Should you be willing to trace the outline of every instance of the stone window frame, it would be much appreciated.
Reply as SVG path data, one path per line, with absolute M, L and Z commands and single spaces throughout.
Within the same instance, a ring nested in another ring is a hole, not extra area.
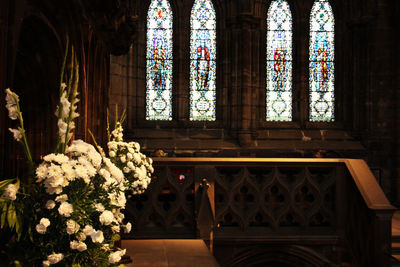
M 292 50 L 293 48 L 292 61 L 293 65 L 292 70 L 292 121 L 288 122 L 272 121 L 266 121 L 265 117 L 266 101 L 266 75 L 265 71 L 266 63 L 265 55 L 266 51 L 267 16 L 268 8 L 273 0 L 267 0 L 263 2 L 261 10 L 261 35 L 260 54 L 264 56 L 260 64 L 261 95 L 258 104 L 259 108 L 258 113 L 258 127 L 265 129 L 271 128 L 318 129 L 343 128 L 344 124 L 344 119 L 343 95 L 341 92 L 339 84 L 343 82 L 339 71 L 342 65 L 341 58 L 343 53 L 337 49 L 339 45 L 337 41 L 340 29 L 340 23 L 335 23 L 335 94 L 335 120 L 332 122 L 314 122 L 309 120 L 309 53 L 310 13 L 315 0 L 309 1 L 302 6 L 293 0 L 286 0 L 289 4 L 292 15 L 292 31 L 293 35 L 292 42 Z M 332 8 L 335 22 L 337 22 L 337 13 L 336 2 L 333 0 L 328 0 Z M 351 111 L 348 107 L 346 111 Z

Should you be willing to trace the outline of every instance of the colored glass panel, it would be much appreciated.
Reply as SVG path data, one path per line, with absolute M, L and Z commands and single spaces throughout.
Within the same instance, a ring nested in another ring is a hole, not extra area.
M 214 121 L 216 118 L 216 14 L 211 0 L 196 0 L 193 5 L 191 12 L 190 24 L 191 28 L 190 39 L 190 120 L 199 121 Z
M 309 105 L 309 117 L 310 121 L 322 121 L 329 122 L 334 121 L 334 50 L 334 18 L 331 6 L 327 0 L 318 0 L 314 2 L 311 12 L 310 20 L 309 69 L 310 74 L 309 79 L 309 88 L 310 92 Z
M 292 17 L 289 5 L 285 0 L 277 0 L 272 2 L 269 8 L 267 16 L 267 30 L 266 75 L 266 121 L 292 121 Z
M 173 60 L 172 23 L 173 20 L 171 6 L 167 0 L 152 0 L 147 15 L 147 46 L 146 57 L 147 61 L 146 66 L 146 120 L 172 120 L 172 58 Z

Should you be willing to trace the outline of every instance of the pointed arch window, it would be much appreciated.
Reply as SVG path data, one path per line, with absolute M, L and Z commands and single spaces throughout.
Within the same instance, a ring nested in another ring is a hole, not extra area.
M 146 120 L 172 120 L 172 78 L 173 42 L 172 37 L 173 31 L 172 27 L 173 19 L 171 6 L 167 0 L 152 0 L 150 4 L 147 16 L 147 28 L 146 65 Z
M 285 0 L 274 0 L 269 7 L 267 17 L 267 32 L 266 71 L 266 121 L 292 121 L 292 17 L 289 5 Z
M 309 89 L 310 93 L 309 102 L 309 121 L 316 121 L 331 122 L 335 120 L 334 113 L 334 104 L 335 100 L 334 91 L 334 82 L 335 78 L 334 73 L 334 16 L 331 6 L 327 0 L 318 0 L 313 3 L 310 18 L 310 32 L 309 55 Z
M 215 121 L 216 117 L 216 14 L 211 0 L 195 0 L 191 11 L 190 24 L 190 112 L 190 120 L 195 121 Z

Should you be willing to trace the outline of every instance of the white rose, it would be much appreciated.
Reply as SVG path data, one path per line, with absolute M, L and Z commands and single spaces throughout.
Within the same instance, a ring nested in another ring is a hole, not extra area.
M 134 164 L 130 161 L 127 163 L 127 167 L 131 168 L 129 169 L 134 169 L 135 168 Z
M 67 221 L 66 224 L 67 227 L 66 228 L 67 233 L 70 235 L 77 233 L 79 231 L 80 227 L 78 223 L 71 219 Z
M 73 207 L 70 203 L 66 202 L 63 202 L 58 209 L 59 214 L 64 216 L 66 217 L 70 217 L 72 212 L 73 212 Z
M 93 242 L 96 243 L 96 242 L 98 243 L 102 243 L 104 240 L 104 236 L 102 231 L 98 230 L 99 231 L 95 231 L 90 235 L 91 237 Z
M 72 241 L 70 241 L 70 248 L 74 250 L 77 249 L 78 243 L 79 245 L 78 241 L 74 240 Z
M 102 212 L 106 209 L 104 207 L 101 203 L 97 203 L 96 205 L 95 203 L 95 207 L 98 212 Z
M 121 162 L 124 163 L 126 162 L 126 157 L 125 156 L 121 156 L 120 159 Z
M 104 225 L 109 225 L 113 222 L 114 218 L 113 213 L 111 211 L 105 210 L 99 217 L 99 221 Z
M 16 194 L 18 190 L 16 186 L 13 184 L 9 184 L 6 188 L 4 193 L 5 197 L 13 201 L 14 200 L 16 199 Z
M 130 233 L 132 226 L 130 222 L 129 221 L 126 225 L 124 233 L 125 232 L 126 233 Z
M 118 225 L 113 225 L 111 228 L 112 232 L 115 233 L 116 233 L 120 232 L 120 226 Z
M 109 154 L 110 157 L 112 158 L 116 156 L 116 153 L 114 151 L 110 151 Z
M 56 202 L 64 202 L 68 200 L 68 196 L 66 194 L 62 194 L 64 195 L 57 196 L 55 199 Z
M 65 256 L 61 253 L 57 253 L 59 254 L 52 253 L 54 254 L 49 255 L 47 258 L 50 263 L 51 264 L 55 264 L 61 261 L 64 257 Z
M 49 267 L 50 266 L 50 262 L 47 260 L 46 260 L 42 262 L 43 266 L 44 267 Z
M 48 200 L 45 205 L 45 208 L 51 210 L 49 209 L 53 209 L 55 207 L 56 203 L 52 200 Z
M 87 236 L 92 235 L 95 231 L 93 227 L 89 225 L 86 225 L 83 230 L 83 233 Z
M 141 158 L 139 154 L 140 153 L 135 153 L 133 156 L 135 162 L 138 164 L 141 162 Z
M 40 220 L 40 224 L 45 225 L 43 226 L 47 227 L 51 224 L 50 223 L 49 219 L 45 218 L 43 218 Z
M 126 249 L 120 251 L 116 251 L 116 252 L 110 254 L 109 257 L 109 263 L 113 264 L 118 263 L 121 259 L 122 256 L 126 253 Z
M 77 235 L 77 239 L 80 241 L 84 241 L 86 238 L 86 234 L 83 232 L 81 232 Z
M 36 231 L 41 234 L 45 234 L 47 230 L 47 227 L 42 224 L 37 224 L 36 227 Z
M 81 252 L 87 250 L 87 245 L 83 242 L 80 241 L 78 244 L 76 249 Z

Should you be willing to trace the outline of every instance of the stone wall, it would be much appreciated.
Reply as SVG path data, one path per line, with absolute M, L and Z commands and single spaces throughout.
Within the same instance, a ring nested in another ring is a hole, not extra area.
M 266 14 L 270 1 L 213 1 L 217 14 L 217 122 L 193 122 L 188 120 L 189 55 L 189 20 L 192 1 L 171 1 L 174 17 L 174 42 L 173 121 L 145 121 L 145 80 L 146 18 L 149 1 L 136 1 L 133 13 L 139 17 L 136 38 L 127 56 L 111 57 L 111 86 L 109 103 L 112 110 L 115 105 L 127 110 L 126 137 L 138 141 L 148 154 L 160 148 L 172 156 L 240 156 L 263 157 L 313 157 L 318 150 L 328 150 L 327 157 L 353 157 L 366 159 L 379 180 L 389 198 L 393 201 L 397 200 L 399 164 L 398 120 L 399 108 L 397 97 L 399 93 L 399 68 L 395 63 L 395 53 L 399 54 L 399 29 L 395 20 L 395 14 L 399 14 L 399 4 L 388 0 L 377 1 L 345 0 L 330 1 L 335 15 L 336 60 L 335 65 L 336 121 L 332 123 L 312 123 L 307 120 L 308 76 L 308 18 L 313 1 L 289 1 L 293 17 L 294 62 L 293 81 L 294 94 L 293 109 L 293 123 L 274 123 L 265 121 L 265 54 Z

